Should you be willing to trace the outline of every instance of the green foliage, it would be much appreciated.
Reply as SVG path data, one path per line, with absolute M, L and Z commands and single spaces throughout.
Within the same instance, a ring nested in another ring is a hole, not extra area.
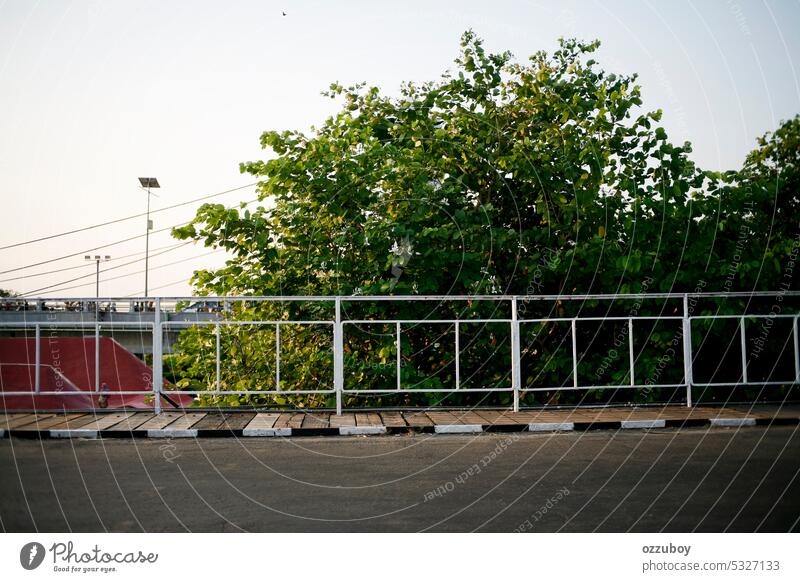
M 217 295 L 558 294 L 657 291 L 726 291 L 777 288 L 784 276 L 782 268 L 797 232 L 798 118 L 763 139 L 740 172 L 705 172 L 690 161 L 691 145 L 673 145 L 659 123 L 661 111 L 644 112 L 636 76 L 607 73 L 590 57 L 600 44 L 563 40 L 552 56 L 540 51 L 521 64 L 508 53 L 488 54 L 473 32 L 466 32 L 453 70 L 436 82 L 403 84 L 398 98 L 386 97 L 377 87 L 331 85 L 326 95 L 343 103 L 340 111 L 310 133 L 265 131 L 260 141 L 269 158 L 240 164 L 242 171 L 259 177 L 260 207 L 229 209 L 215 203 L 202 206 L 193 222 L 173 235 L 227 250 L 233 257 L 221 269 L 196 271 L 193 282 L 200 293 Z M 256 356 L 274 350 L 274 330 L 241 329 L 224 334 L 223 389 L 270 386 L 274 363 Z M 311 389 L 330 386 L 330 333 L 307 327 L 284 339 L 281 364 L 294 372 L 281 382 L 291 389 Z M 419 327 L 404 334 L 402 383 L 420 389 L 453 385 L 452 357 L 439 352 L 431 331 Z M 347 381 L 360 388 L 394 386 L 394 336 L 387 330 L 347 343 L 347 356 L 355 367 Z M 180 384 L 200 391 L 215 385 L 211 328 L 185 331 L 170 363 Z M 528 338 L 525 356 L 532 382 L 562 382 L 571 354 L 546 347 L 545 339 L 563 332 L 551 323 Z M 483 385 L 507 385 L 508 340 L 483 332 L 461 366 L 477 368 Z M 330 305 L 252 304 L 235 317 L 287 319 L 330 317 Z M 203 402 L 325 404 L 318 398 L 299 395 L 290 399 L 231 397 Z M 654 355 L 644 355 L 644 373 L 652 372 L 672 333 L 649 340 Z M 373 316 L 415 317 L 414 306 L 372 305 Z M 627 359 L 616 366 L 609 382 L 625 382 Z M 455 307 L 441 306 L 442 316 L 453 317 Z M 406 402 L 426 402 L 435 397 L 421 395 Z

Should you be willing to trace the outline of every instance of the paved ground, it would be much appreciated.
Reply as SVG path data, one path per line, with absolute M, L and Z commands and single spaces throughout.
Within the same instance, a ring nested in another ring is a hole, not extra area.
M 49 440 L 10 438 L 0 439 L 0 520 L 4 531 L 473 531 L 783 531 L 800 529 L 800 427 L 796 424 L 770 427 L 615 430 L 538 434 L 525 432 L 466 435 L 407 434 L 394 436 L 221 439 L 81 439 Z

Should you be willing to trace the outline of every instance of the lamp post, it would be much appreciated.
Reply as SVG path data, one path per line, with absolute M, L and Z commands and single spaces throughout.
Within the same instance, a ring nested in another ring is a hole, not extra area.
M 146 240 L 145 274 L 145 283 L 144 296 L 148 297 L 148 281 L 149 259 L 149 233 L 152 228 L 152 222 L 149 217 L 150 209 L 150 201 L 151 189 L 160 188 L 160 186 L 157 179 L 153 177 L 139 177 L 141 187 L 147 191 L 147 217 Z
M 89 255 L 85 255 L 85 260 L 96 261 L 96 296 L 98 300 L 100 296 L 99 291 L 99 278 L 100 270 L 99 266 L 101 261 L 107 261 L 111 259 L 111 255 L 100 256 L 102 255 L 95 255 L 93 256 Z

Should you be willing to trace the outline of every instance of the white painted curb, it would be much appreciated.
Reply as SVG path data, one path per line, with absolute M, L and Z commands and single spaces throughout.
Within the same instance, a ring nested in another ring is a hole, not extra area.
M 756 418 L 747 417 L 745 418 L 710 418 L 711 426 L 718 427 L 731 427 L 756 426 Z
M 242 433 L 244 437 L 264 437 L 287 436 L 291 436 L 291 428 L 245 428 Z
M 528 430 L 532 432 L 564 431 L 570 431 L 574 430 L 574 423 L 570 422 L 566 422 L 564 423 L 529 423 Z
M 482 433 L 484 428 L 479 424 L 464 424 L 462 425 L 435 425 L 434 429 L 435 433 L 446 434 Z
M 147 437 L 152 438 L 196 438 L 198 435 L 198 429 L 175 429 L 171 430 L 167 429 L 149 429 L 147 432 Z
M 385 426 L 344 426 L 339 428 L 339 432 L 341 436 L 366 435 L 386 434 L 387 430 Z
M 655 419 L 653 420 L 625 420 L 621 421 L 621 429 L 640 429 L 665 428 L 665 420 L 661 419 Z
M 97 438 L 98 434 L 98 430 L 82 429 L 55 429 L 50 431 L 50 438 Z

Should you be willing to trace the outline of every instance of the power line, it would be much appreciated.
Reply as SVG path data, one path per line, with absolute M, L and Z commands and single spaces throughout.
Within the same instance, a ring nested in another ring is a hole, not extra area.
M 217 250 L 183 259 L 155 267 L 151 267 L 149 271 L 153 271 L 189 261 L 201 258 L 222 252 L 223 249 L 217 249 Z M 101 279 L 99 283 L 103 283 L 128 277 L 144 273 L 144 270 L 142 270 L 133 272 L 105 279 Z M 84 283 L 77 285 L 50 290 L 50 293 L 53 293 L 75 289 L 84 287 L 92 283 Z M 27 297 L 30 298 L 30 294 L 41 291 L 40 289 L 19 295 L 23 298 Z M 65 281 L 61 283 L 66 283 L 70 281 Z
M 78 269 L 84 269 L 88 267 L 95 268 L 93 265 L 87 263 L 53 270 L 26 275 L 0 280 L 1 283 L 23 279 L 27 279 Z M 141 251 L 120 256 L 109 259 L 108 262 L 114 262 L 135 256 L 144 255 L 145 251 Z M 158 251 L 169 248 L 176 248 L 186 243 L 178 243 L 174 245 L 167 245 L 150 250 L 152 252 Z
M 188 280 L 184 279 L 180 279 L 164 285 L 158 286 L 150 289 L 150 291 L 154 291 L 159 290 L 173 286 L 179 284 L 186 284 Z M 125 296 L 127 297 L 137 297 L 141 295 L 140 293 L 135 293 Z
M 145 234 L 141 234 L 96 247 L 70 254 L 11 269 L 0 271 L 0 275 L 18 271 L 38 266 L 81 255 L 127 242 L 147 236 Z M 164 228 L 152 231 L 150 234 L 155 234 L 176 228 L 191 223 L 190 222 L 183 222 Z M 260 199 L 256 198 L 242 203 L 246 205 L 250 204 Z M 241 204 L 236 204 L 227 208 L 232 208 Z
M 69 258 L 86 254 L 94 251 L 124 243 L 144 237 L 145 235 L 141 234 L 107 244 L 51 259 L 4 271 L 0 271 L 0 274 L 5 274 L 22 270 L 33 267 L 42 265 Z M 153 234 L 169 230 L 178 226 L 182 226 L 184 223 L 179 224 L 157 230 L 150 233 Z
M 66 280 L 44 287 L 23 293 L 22 295 L 29 295 L 43 291 L 45 291 L 61 285 L 92 277 L 96 277 L 96 273 L 92 272 L 72 279 Z M 103 269 L 99 272 L 103 273 L 114 270 L 140 262 L 145 259 L 140 258 L 138 259 Z M 187 241 L 176 246 L 155 254 L 151 254 L 151 257 L 162 255 L 192 243 L 194 241 Z
M 136 218 L 147 216 L 147 212 L 120 218 L 105 222 L 39 238 L 0 247 L 0 250 L 4 250 L 69 235 L 86 231 L 101 227 L 115 224 Z M 149 212 L 150 215 L 220 196 L 240 190 L 251 187 L 259 183 L 257 182 L 246 185 L 179 203 Z

